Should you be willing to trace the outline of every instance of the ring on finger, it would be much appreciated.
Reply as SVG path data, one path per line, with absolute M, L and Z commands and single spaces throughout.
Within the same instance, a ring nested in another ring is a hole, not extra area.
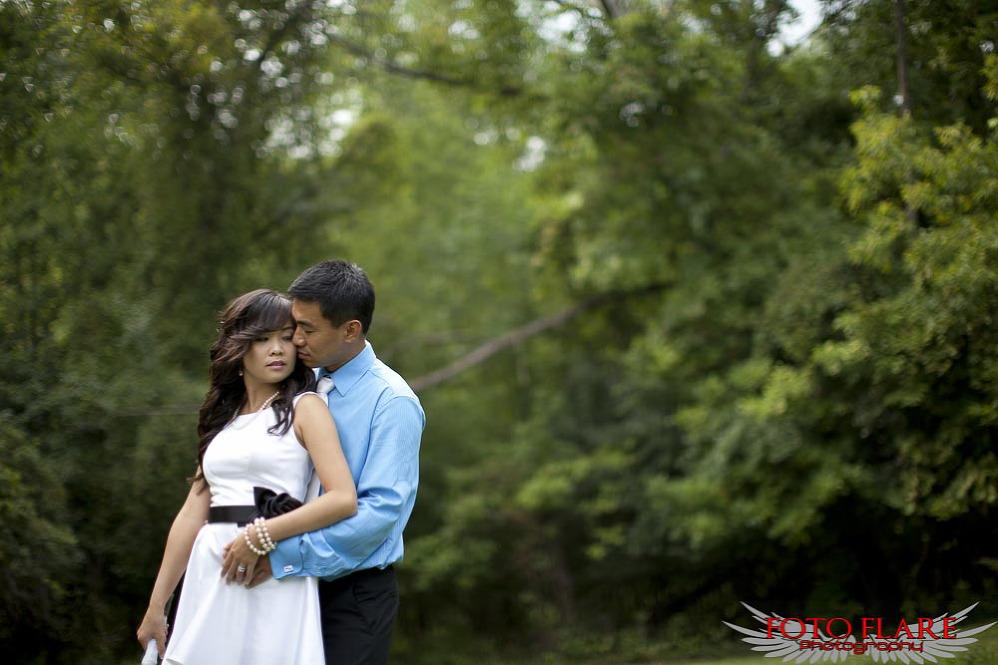
M 237 567 L 237 572 L 241 573 L 245 573 L 247 571 L 247 567 L 242 565 L 241 565 Z

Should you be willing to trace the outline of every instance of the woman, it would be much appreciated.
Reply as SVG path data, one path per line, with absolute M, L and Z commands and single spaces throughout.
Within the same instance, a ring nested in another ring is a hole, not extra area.
M 234 299 L 223 312 L 218 337 L 211 348 L 210 388 L 199 413 L 199 464 L 188 497 L 173 523 L 148 609 L 136 635 L 143 647 L 154 637 L 165 663 L 180 665 L 324 664 L 316 578 L 270 579 L 251 590 L 245 586 L 252 579 L 257 555 L 266 555 L 277 541 L 342 520 L 356 513 L 356 492 L 333 421 L 322 399 L 310 391 L 315 383 L 313 372 L 297 361 L 296 350 L 291 341 L 294 328 L 289 300 L 274 291 L 258 290 Z M 165 604 L 186 568 L 186 577 L 170 642 L 166 647 Z M 301 506 L 313 468 L 326 493 Z M 241 556 L 232 579 L 221 575 L 223 558 L 230 549 Z

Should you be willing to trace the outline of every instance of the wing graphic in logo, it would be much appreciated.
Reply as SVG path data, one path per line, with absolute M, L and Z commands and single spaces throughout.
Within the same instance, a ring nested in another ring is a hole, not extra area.
M 885 638 L 869 636 L 861 643 L 851 634 L 845 637 L 830 637 L 812 625 L 797 638 L 787 637 L 784 631 L 772 631 L 773 621 L 783 622 L 785 618 L 775 613 L 766 614 L 743 602 L 741 603 L 764 628 L 756 631 L 723 621 L 726 626 L 746 636 L 741 640 L 752 645 L 751 650 L 761 652 L 768 658 L 780 658 L 785 662 L 792 661 L 796 663 L 839 662 L 852 655 L 870 656 L 877 663 L 897 662 L 921 665 L 927 662 L 938 663 L 940 658 L 954 658 L 957 653 L 967 651 L 967 645 L 978 641 L 975 636 L 996 625 L 998 621 L 967 630 L 950 630 L 952 637 L 934 637 L 941 629 L 944 619 L 950 618 L 949 626 L 953 626 L 965 620 L 978 602 L 952 615 L 944 614 L 932 620 L 932 626 L 936 628 L 932 638 L 922 639 L 914 636 Z
M 792 639 L 779 634 L 770 635 L 772 631 L 762 630 L 753 630 L 726 622 L 722 622 L 728 627 L 747 636 L 741 640 L 752 645 L 752 650 L 762 652 L 768 658 L 782 658 L 783 662 L 792 661 L 796 663 L 837 662 L 845 659 L 852 652 L 848 650 L 823 650 L 819 648 L 805 648 L 800 645 L 802 641 L 834 644 L 845 643 L 857 643 L 852 635 L 845 639 L 830 639 L 821 630 L 816 631 L 819 638 L 814 637 L 814 631 L 809 630 L 807 638 Z M 768 615 L 742 602 L 741 604 L 752 614 L 754 619 L 766 626 L 769 619 L 776 619 L 781 621 L 785 618 L 775 613 Z
M 938 662 L 938 658 L 954 658 L 958 652 L 967 651 L 967 645 L 979 641 L 973 637 L 998 623 L 993 622 L 976 628 L 965 630 L 954 630 L 951 638 L 914 639 L 910 641 L 921 646 L 921 651 L 880 649 L 877 645 L 888 645 L 898 641 L 867 637 L 865 642 L 871 646 L 868 652 L 875 662 L 899 661 L 908 664 L 912 663 L 921 664 L 927 661 Z M 978 603 L 975 603 L 951 616 L 947 613 L 933 619 L 933 626 L 942 625 L 943 620 L 950 617 L 954 626 L 966 619 Z

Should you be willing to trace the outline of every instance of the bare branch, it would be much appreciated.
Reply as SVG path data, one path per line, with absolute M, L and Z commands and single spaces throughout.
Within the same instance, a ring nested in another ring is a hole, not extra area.
M 603 18 L 603 16 L 592 13 L 585 7 L 573 3 L 566 0 L 550 0 L 566 10 L 576 12 L 584 18 L 590 19 L 599 18 Z
M 622 11 L 618 5 L 616 0 L 601 0 L 601 4 L 608 19 L 614 19 L 621 15 Z
M 264 63 L 278 47 L 290 32 L 309 20 L 313 15 L 313 10 L 312 3 L 306 2 L 299 6 L 299 11 L 291 13 L 283 23 L 281 28 L 271 33 L 257 60 L 257 69 L 261 71 Z
M 907 118 L 911 117 L 911 107 L 908 83 L 908 65 L 906 13 L 905 0 L 894 0 L 894 9 L 897 45 L 897 56 L 896 61 L 898 90 L 897 95 L 901 116 Z M 906 207 L 906 217 L 913 225 L 920 225 L 922 217 L 918 209 L 908 201 Z M 907 180 L 910 185 L 914 180 L 914 176 L 909 174 Z
M 894 8 L 897 43 L 897 77 L 899 104 L 903 116 L 911 115 L 911 107 L 909 98 L 908 79 L 906 10 L 904 0 L 894 0 Z
M 407 68 L 377 56 L 369 50 L 334 34 L 327 34 L 328 40 L 342 47 L 351 54 L 369 61 L 390 72 L 402 75 L 411 78 L 430 80 L 450 85 L 461 86 L 468 85 L 467 81 L 432 72 Z
M 391 73 L 409 78 L 427 80 L 458 87 L 471 87 L 476 84 L 472 80 L 456 78 L 435 72 L 406 67 L 376 55 L 369 50 L 359 45 L 349 41 L 337 35 L 327 35 L 330 41 L 340 46 L 350 53 L 358 57 L 363 58 Z M 508 96 L 520 94 L 523 90 L 516 86 L 504 86 L 499 91 L 499 95 Z
M 180 416 L 197 415 L 200 408 L 200 404 L 189 404 L 187 405 L 179 404 L 160 407 L 143 406 L 123 407 L 117 408 L 114 415 L 125 417 L 149 417 Z
M 440 369 L 411 381 L 410 386 L 417 392 L 434 387 L 483 362 L 500 351 L 516 345 L 535 335 L 562 325 L 580 314 L 603 304 L 633 295 L 642 295 L 659 291 L 665 288 L 665 284 L 654 284 L 628 291 L 617 291 L 595 295 L 553 314 L 541 317 L 501 335 L 480 345 L 462 357 Z

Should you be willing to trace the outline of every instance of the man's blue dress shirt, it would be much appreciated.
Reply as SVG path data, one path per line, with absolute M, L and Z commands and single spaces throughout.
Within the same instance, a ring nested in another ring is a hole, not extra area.
M 377 358 L 370 343 L 366 342 L 362 352 L 331 374 L 321 369 L 318 378 L 329 375 L 335 384 L 329 395 L 329 408 L 335 420 L 344 453 L 357 488 L 358 510 L 354 516 L 319 530 L 280 541 L 269 556 L 274 577 L 313 576 L 329 580 L 363 569 L 385 567 L 401 560 L 403 553 L 402 533 L 414 506 L 418 481 L 418 451 L 425 415 L 415 394 L 400 376 Z

